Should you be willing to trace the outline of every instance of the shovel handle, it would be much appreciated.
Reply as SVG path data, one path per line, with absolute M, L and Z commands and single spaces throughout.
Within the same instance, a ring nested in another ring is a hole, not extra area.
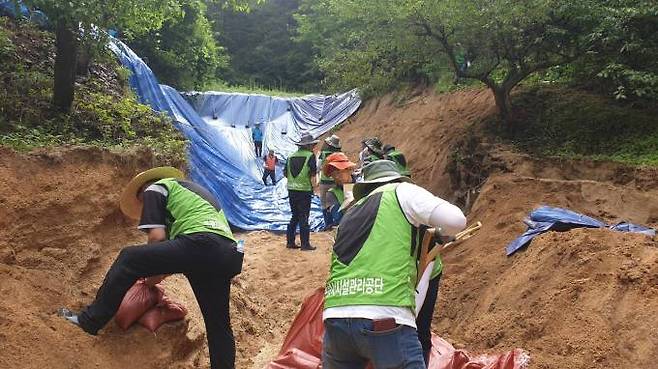
M 418 270 L 417 281 L 419 281 L 430 262 L 436 259 L 440 252 L 450 246 L 455 245 L 473 236 L 475 231 L 479 230 L 483 224 L 479 221 L 456 234 L 454 240 L 443 245 L 437 246 L 430 251 L 428 251 L 430 243 L 434 236 L 436 229 L 432 228 L 426 230 L 421 249 L 421 253 L 420 264 Z

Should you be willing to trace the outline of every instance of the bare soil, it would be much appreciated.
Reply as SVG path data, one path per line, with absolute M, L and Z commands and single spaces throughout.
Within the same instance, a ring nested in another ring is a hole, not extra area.
M 532 368 L 657 368 L 658 342 L 658 244 L 646 236 L 587 229 L 541 235 L 525 250 L 506 258 L 505 246 L 524 231 L 523 218 L 535 207 L 542 204 L 565 207 L 611 222 L 625 220 L 656 226 L 658 222 L 658 176 L 655 169 L 626 167 L 611 163 L 562 161 L 533 158 L 485 140 L 457 148 L 455 144 L 473 141 L 470 133 L 480 131 L 476 124 L 493 112 L 493 100 L 487 91 L 473 90 L 441 95 L 426 92 L 403 104 L 389 97 L 368 102 L 356 116 L 338 132 L 348 153 L 354 158 L 363 137 L 377 135 L 387 142 L 393 143 L 407 155 L 416 181 L 444 198 L 464 200 L 464 194 L 473 193 L 468 202 L 469 221 L 483 221 L 484 227 L 476 236 L 444 254 L 445 271 L 434 321 L 434 331 L 457 346 L 476 352 L 504 351 L 519 347 L 529 351 Z M 91 301 L 107 269 L 123 246 L 144 243 L 144 236 L 118 211 L 117 202 L 122 188 L 136 172 L 158 164 L 147 153 L 116 154 L 90 149 L 43 150 L 24 155 L 0 148 L 0 354 L 0 368 L 100 368 L 206 368 L 208 364 L 202 318 L 185 277 L 173 276 L 164 282 L 168 296 L 184 303 L 190 312 L 185 321 L 164 326 L 154 335 L 137 325 L 124 333 L 112 322 L 97 336 L 92 338 L 54 314 L 59 306 L 78 308 Z M 243 273 L 232 283 L 232 321 L 238 349 L 237 368 L 259 369 L 275 355 L 304 297 L 325 282 L 333 234 L 317 232 L 310 237 L 319 250 L 307 253 L 285 249 L 284 236 L 264 231 L 237 235 L 247 241 Z M 463 147 L 472 158 L 456 164 L 455 153 L 463 154 Z

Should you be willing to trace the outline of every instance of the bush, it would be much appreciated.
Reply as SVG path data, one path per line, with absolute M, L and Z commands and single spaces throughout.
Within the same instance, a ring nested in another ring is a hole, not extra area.
M 517 120 L 513 128 L 503 133 L 496 132 L 520 149 L 537 155 L 573 158 L 588 158 L 596 160 L 611 160 L 637 165 L 658 165 L 658 127 L 655 123 L 656 108 L 636 108 L 631 104 L 622 103 L 611 97 L 603 97 L 579 90 L 571 90 L 560 88 L 536 88 L 520 91 L 515 97 L 516 114 Z
M 27 24 L 15 24 L 5 19 L 0 18 L 0 78 L 0 144 L 20 150 L 28 150 L 36 147 L 68 145 L 88 145 L 120 149 L 128 149 L 138 146 L 146 146 L 153 150 L 156 156 L 174 158 L 176 163 L 185 157 L 185 140 L 175 128 L 171 119 L 138 102 L 128 85 L 129 72 L 117 63 L 113 55 L 100 55 L 99 62 L 92 65 L 89 75 L 78 78 L 74 106 L 69 114 L 58 113 L 51 108 L 54 46 L 52 34 L 41 31 Z

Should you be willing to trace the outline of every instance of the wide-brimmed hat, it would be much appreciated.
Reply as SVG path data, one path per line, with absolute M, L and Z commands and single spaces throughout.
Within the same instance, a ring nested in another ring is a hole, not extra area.
M 127 216 L 134 219 L 139 219 L 141 215 L 143 204 L 138 198 L 138 192 L 147 182 L 168 178 L 174 178 L 181 179 L 185 177 L 183 173 L 179 169 L 172 167 L 156 167 L 140 173 L 133 178 L 126 186 L 124 189 L 120 199 L 120 210 Z
M 357 201 L 367 195 L 367 194 L 373 187 L 377 187 L 376 184 L 382 184 L 398 180 L 402 182 L 406 182 L 413 183 L 411 179 L 401 174 L 395 162 L 388 160 L 377 160 L 370 163 L 362 168 L 363 180 L 355 183 L 353 192 L 355 201 Z
M 318 144 L 319 140 L 313 138 L 313 136 L 307 133 L 304 133 L 296 144 L 296 145 L 300 146 L 304 146 Z
M 368 139 L 365 142 L 365 146 L 372 152 L 378 154 L 383 154 L 382 147 L 382 142 L 379 138 L 375 137 Z
M 341 149 L 341 143 L 340 138 L 336 135 L 334 134 L 324 139 L 324 142 L 328 145 L 332 147 L 337 149 Z
M 324 174 L 329 177 L 334 170 L 341 170 L 351 168 L 355 168 L 356 164 L 350 161 L 348 157 L 342 152 L 333 153 L 326 157 L 326 161 L 322 169 Z

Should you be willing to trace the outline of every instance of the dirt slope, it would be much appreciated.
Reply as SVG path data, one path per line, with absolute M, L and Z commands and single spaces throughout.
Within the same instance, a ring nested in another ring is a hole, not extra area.
M 142 243 L 145 237 L 120 215 L 117 205 L 122 186 L 137 172 L 156 164 L 147 156 L 139 160 L 130 155 L 122 156 L 86 149 L 79 150 L 18 155 L 6 150 L 0 151 L 0 292 L 0 368 L 114 368 L 204 368 L 208 363 L 202 319 L 191 290 L 183 276 L 172 277 L 165 282 L 166 294 L 186 305 L 191 312 L 185 322 L 163 326 L 155 336 L 138 326 L 123 333 L 112 321 L 97 338 L 86 335 L 54 314 L 59 306 L 81 307 L 92 299 L 106 271 L 122 246 Z M 328 252 L 331 239 L 327 234 L 314 234 L 311 239 L 320 249 L 313 253 L 291 252 L 285 249 L 284 237 L 263 232 L 239 236 L 246 239 L 247 252 L 242 275 L 234 281 L 232 295 L 232 320 L 238 347 L 237 368 L 249 368 L 261 350 L 266 350 L 261 363 L 278 350 L 279 343 L 272 343 L 273 339 L 283 335 L 307 291 L 322 284 L 327 270 L 316 266 L 328 264 Z
M 478 121 L 494 111 L 488 91 L 472 90 L 438 96 L 427 92 L 403 105 L 394 102 L 391 97 L 370 101 L 347 126 L 339 131 L 349 153 L 357 154 L 360 139 L 377 135 L 386 143 L 392 143 L 406 154 L 417 182 L 449 200 L 462 199 L 461 194 L 471 194 L 469 222 L 482 221 L 485 225 L 478 235 L 444 254 L 445 271 L 434 321 L 434 331 L 460 346 L 472 350 L 498 351 L 521 347 L 529 351 L 533 368 L 656 368 L 658 353 L 658 319 L 655 314 L 658 304 L 658 243 L 643 235 L 625 234 L 604 230 L 576 230 L 565 233 L 551 233 L 538 237 L 529 248 L 510 257 L 505 256 L 505 246 L 526 229 L 522 221 L 533 208 L 543 204 L 568 208 L 612 223 L 624 220 L 655 226 L 658 221 L 658 171 L 654 168 L 631 168 L 616 163 L 533 158 L 492 141 L 483 135 Z
M 565 207 L 611 222 L 625 219 L 645 224 L 658 216 L 657 192 L 647 193 L 625 187 L 590 181 L 541 180 L 507 174 L 490 177 L 468 217 L 484 222 L 480 234 L 445 254 L 446 269 L 435 320 L 436 331 L 471 349 L 498 350 L 513 347 L 523 347 L 529 351 L 535 368 L 645 368 L 656 367 L 655 359 L 658 354 L 658 335 L 653 327 L 658 327 L 655 311 L 658 307 L 658 244 L 644 235 L 626 234 L 604 230 L 579 229 L 563 233 L 549 233 L 536 238 L 528 248 L 509 257 L 505 257 L 504 246 L 526 229 L 521 221 L 529 210 L 540 204 Z
M 494 112 L 493 98 L 488 91 L 477 89 L 437 95 L 431 92 L 426 92 L 406 102 L 397 103 L 391 95 L 366 102 L 354 118 L 350 118 L 350 123 L 343 126 L 338 133 L 342 140 L 343 148 L 353 158 L 358 158 L 361 140 L 366 137 L 378 136 L 385 143 L 391 143 L 405 154 L 416 182 L 435 193 L 445 196 L 450 185 L 450 178 L 444 174 L 451 155 L 452 145 L 463 136 L 466 129 L 471 123 L 478 121 Z
M 478 127 L 472 125 L 493 111 L 492 100 L 486 91 L 473 90 L 438 96 L 426 92 L 401 107 L 390 97 L 368 102 L 353 120 L 338 132 L 348 152 L 355 155 L 362 137 L 375 135 L 395 144 L 407 155 L 417 182 L 447 198 L 455 198 L 455 190 L 473 194 L 468 219 L 485 223 L 481 233 L 444 255 L 445 271 L 434 321 L 435 331 L 457 345 L 475 351 L 499 351 L 522 347 L 530 352 L 532 368 L 656 368 L 653 359 L 658 356 L 658 317 L 658 244 L 644 236 L 599 230 L 576 230 L 562 234 L 551 233 L 538 237 L 528 249 L 506 258 L 503 248 L 524 230 L 522 220 L 531 209 L 541 204 L 566 207 L 611 222 L 623 219 L 655 226 L 658 221 L 658 174 L 654 168 L 630 168 L 611 163 L 542 160 L 513 152 L 495 143 L 466 138 Z M 121 187 L 138 171 L 156 164 L 147 154 L 121 156 L 93 150 L 68 150 L 19 155 L 0 148 L 0 295 L 0 369 L 19 368 L 204 368 L 208 364 L 201 318 L 191 291 L 183 277 L 173 277 L 164 282 L 167 294 L 186 305 L 191 312 L 186 321 L 164 327 L 155 336 L 136 326 L 124 333 L 111 322 L 98 337 L 89 337 L 54 315 L 58 306 L 78 307 L 91 300 L 105 272 L 122 246 L 143 242 L 143 235 L 122 217 L 116 206 Z M 237 368 L 260 369 L 276 352 L 304 296 L 324 283 L 328 269 L 331 234 L 321 233 L 310 236 L 319 250 L 308 254 L 284 249 L 284 236 L 265 232 L 242 234 L 247 246 L 243 273 L 234 281 L 232 293 L 232 321 L 238 349 Z M 471 156 L 455 164 L 464 153 Z

